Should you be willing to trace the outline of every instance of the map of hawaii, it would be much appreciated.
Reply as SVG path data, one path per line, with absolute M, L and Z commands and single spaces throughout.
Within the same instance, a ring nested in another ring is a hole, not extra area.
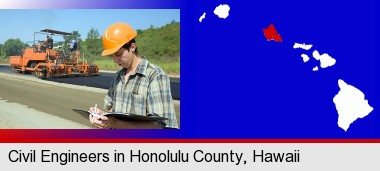
M 346 83 L 346 82 L 341 79 L 338 79 L 338 85 L 340 90 L 333 99 L 335 106 L 339 116 L 338 121 L 338 126 L 345 131 L 347 131 L 352 123 L 358 119 L 368 115 L 375 109 L 369 105 L 368 100 L 365 99 L 365 95 L 362 91 L 355 87 Z M 312 71 L 318 71 L 320 68 L 323 69 L 334 66 L 336 63 L 336 59 L 331 56 L 327 53 L 320 54 L 318 50 L 314 50 L 311 55 L 315 60 L 320 62 L 320 65 L 312 68 Z M 277 31 L 274 24 L 270 24 L 267 28 L 262 29 L 265 37 L 267 41 L 283 42 L 281 35 Z M 230 6 L 226 4 L 221 4 L 215 8 L 214 13 L 216 15 L 220 18 L 226 19 L 229 16 Z M 294 42 L 293 49 L 302 49 L 308 51 L 314 46 L 312 44 L 298 43 Z M 310 57 L 305 53 L 303 53 L 300 55 L 304 63 L 310 61 Z M 206 17 L 206 13 L 204 12 L 199 19 L 199 22 L 202 22 Z

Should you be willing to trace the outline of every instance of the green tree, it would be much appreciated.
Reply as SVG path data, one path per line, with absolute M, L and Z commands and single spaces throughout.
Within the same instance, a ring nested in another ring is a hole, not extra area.
M 3 46 L 2 47 L 2 53 L 5 53 L 6 56 L 17 56 L 22 54 L 24 49 L 29 46 L 25 43 L 24 43 L 19 39 L 7 39 L 9 40 L 5 41 Z
M 87 34 L 86 42 L 85 44 L 87 52 L 91 55 L 95 55 L 96 56 L 101 54 L 102 48 L 102 43 L 99 32 L 98 33 L 97 29 L 91 28 Z
M 179 24 L 179 22 L 177 22 L 173 19 L 170 24 Z

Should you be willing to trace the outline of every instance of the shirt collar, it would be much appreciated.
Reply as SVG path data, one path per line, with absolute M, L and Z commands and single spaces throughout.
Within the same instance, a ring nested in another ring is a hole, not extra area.
M 136 70 L 136 73 L 146 76 L 146 71 L 148 66 L 148 62 L 146 58 L 144 56 L 143 58 L 142 56 L 141 61 Z

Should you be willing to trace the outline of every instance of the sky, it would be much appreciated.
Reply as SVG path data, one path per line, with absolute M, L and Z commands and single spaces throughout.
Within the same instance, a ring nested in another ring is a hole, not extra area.
M 89 30 L 92 28 L 96 29 L 101 36 L 106 29 L 106 28 L 112 24 L 118 22 L 124 22 L 130 24 L 135 30 L 140 29 L 144 30 L 148 28 L 152 25 L 155 27 L 161 27 L 173 21 L 180 22 L 180 9 L 70 9 L 48 10 L 40 10 L 32 9 L 30 10 L 0 10 L 0 22 L 2 23 L 0 29 L 0 44 L 4 44 L 5 40 L 18 38 L 25 43 L 32 44 L 34 37 L 34 33 L 44 29 L 51 29 L 66 32 L 78 31 L 81 35 L 81 39 L 85 39 Z M 58 41 L 63 40 L 62 36 L 53 36 L 54 41 Z M 35 39 L 43 40 L 47 37 L 37 34 Z

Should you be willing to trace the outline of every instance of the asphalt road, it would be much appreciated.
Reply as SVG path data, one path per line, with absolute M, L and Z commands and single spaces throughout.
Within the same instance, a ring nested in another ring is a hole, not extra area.
M 59 78 L 55 78 L 45 79 L 48 81 L 78 85 L 100 88 L 108 90 L 109 87 L 111 82 L 114 77 L 116 72 L 115 73 L 105 72 L 100 72 L 100 76 L 84 77 L 73 77 Z M 180 100 L 180 78 L 177 78 L 171 77 L 170 80 L 172 96 L 174 100 Z M 19 74 L 14 72 L 9 65 L 0 65 L 0 73 Z M 35 77 L 34 76 L 30 74 L 25 74 L 33 77 Z
M 47 81 L 43 82 L 36 82 L 32 80 L 12 76 L 10 77 L 2 75 L 0 78 L 0 98 L 8 103 L 2 106 L 6 107 L 1 109 L 1 113 L 6 112 L 13 113 L 6 117 L 9 120 L 18 120 L 32 124 L 32 122 L 40 122 L 40 120 L 50 115 L 46 115 L 37 119 L 28 111 L 38 111 L 81 124 L 92 127 L 87 118 L 85 118 L 71 110 L 74 109 L 81 109 L 85 110 L 92 106 L 95 104 L 103 104 L 104 93 L 98 92 L 94 92 L 85 90 L 68 88 L 51 84 Z M 23 113 L 23 117 L 17 117 L 20 112 L 9 112 L 12 108 L 7 108 L 11 104 L 19 104 L 27 107 L 29 110 Z M 40 126 L 30 126 L 33 128 L 46 128 L 44 123 L 40 123 Z M 21 125 L 20 128 L 24 128 L 25 125 Z M 49 119 L 47 122 L 51 122 Z

